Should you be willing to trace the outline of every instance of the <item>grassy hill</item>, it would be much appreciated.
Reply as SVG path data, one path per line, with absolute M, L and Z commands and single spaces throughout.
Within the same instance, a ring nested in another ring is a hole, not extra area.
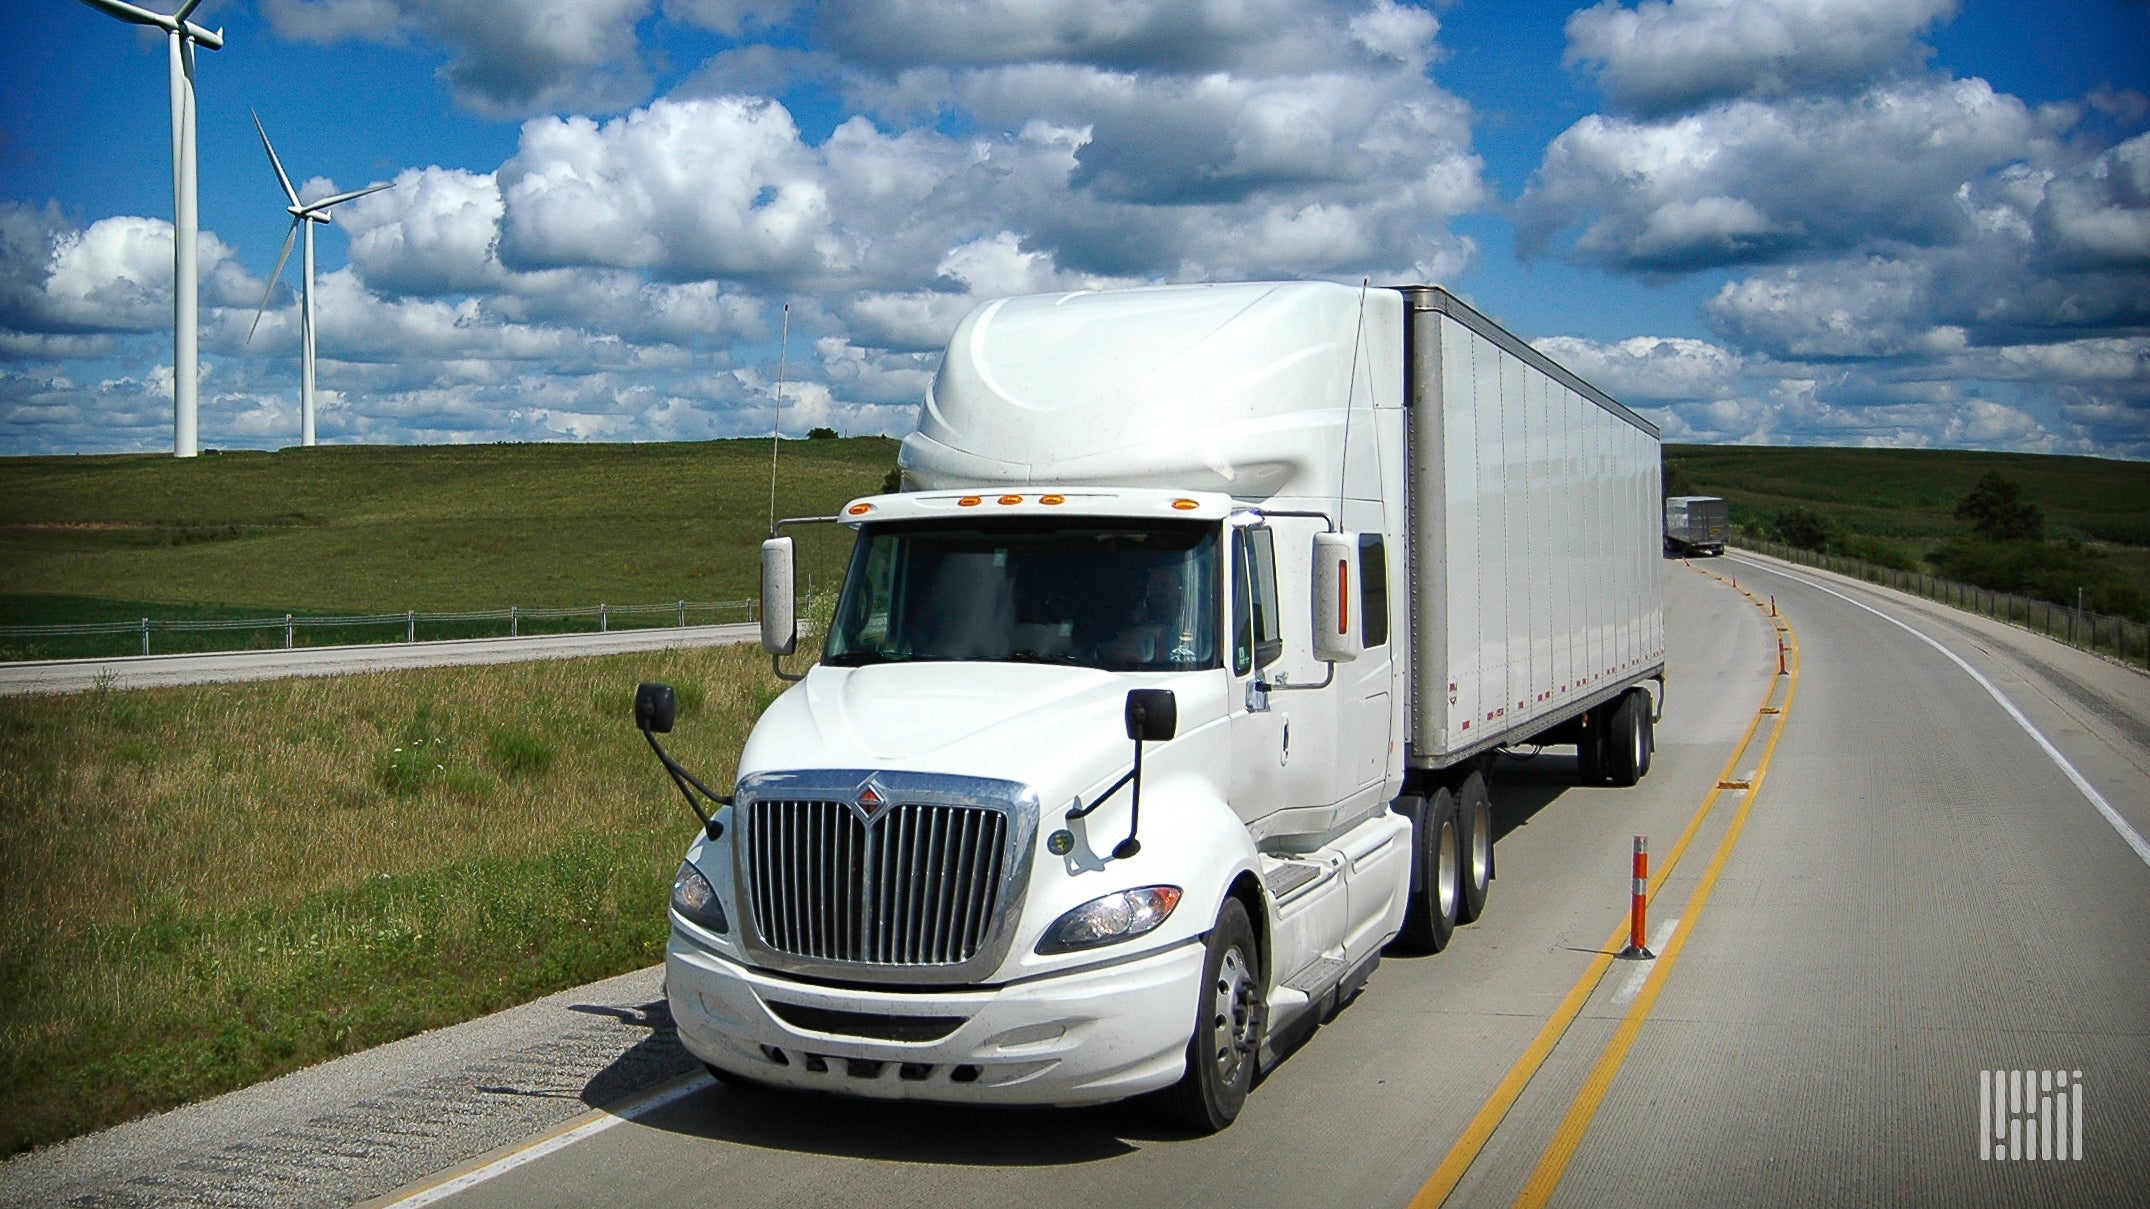
M 1970 526 L 1950 515 L 1955 505 L 1984 473 L 1993 469 L 2023 487 L 2025 496 L 2044 510 L 2050 537 L 2080 539 L 2106 548 L 2114 564 L 2150 589 L 2150 464 L 2083 457 L 1940 450 L 1668 445 L 1665 451 L 1668 478 L 1678 471 L 1697 494 L 1719 495 L 1730 501 L 1735 525 L 1758 528 L 1782 510 L 1804 506 L 1829 517 L 1850 534 L 1891 541 L 1918 557 L 1945 539 L 1965 534 Z
M 439 447 L 339 446 L 225 453 L 182 462 L 165 455 L 0 458 L 0 624 L 156 616 L 464 610 L 748 598 L 755 593 L 755 546 L 768 527 L 770 446 L 766 439 L 668 444 L 558 444 Z M 847 498 L 877 490 L 895 458 L 895 443 L 883 437 L 783 442 L 777 503 L 780 515 L 826 515 Z M 800 530 L 804 568 L 825 584 L 838 572 L 848 533 Z

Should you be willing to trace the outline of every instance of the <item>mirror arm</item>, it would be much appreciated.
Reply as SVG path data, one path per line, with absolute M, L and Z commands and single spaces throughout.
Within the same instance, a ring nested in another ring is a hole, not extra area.
M 770 654 L 772 673 L 781 680 L 788 682 L 799 682 L 805 679 L 805 673 L 796 674 L 790 673 L 784 670 L 781 656 Z
M 1287 691 L 1308 691 L 1326 688 L 1333 683 L 1336 667 L 1334 663 L 1325 663 L 1326 673 L 1321 681 L 1304 684 L 1294 684 L 1281 681 L 1272 683 L 1264 681 L 1258 671 L 1255 683 L 1257 688 L 1264 693 Z
M 716 794 L 665 752 L 650 730 L 643 728 L 642 733 L 681 793 L 690 809 L 700 821 L 706 835 L 713 840 L 722 834 L 722 825 L 700 807 L 690 790 L 698 791 L 713 804 L 720 807 L 731 806 L 734 800 L 732 796 Z

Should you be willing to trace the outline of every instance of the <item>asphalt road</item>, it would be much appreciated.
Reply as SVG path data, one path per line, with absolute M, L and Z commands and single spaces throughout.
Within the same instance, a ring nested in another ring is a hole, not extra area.
M 709 626 L 632 628 L 607 632 L 343 646 L 0 663 L 0 695 L 82 692 L 102 687 L 113 689 L 344 674 L 414 667 L 483 664 L 550 658 L 565 658 L 662 648 L 730 644 L 759 641 L 759 622 Z
M 1574 788 L 1567 755 L 1504 764 L 1496 783 L 1499 876 L 1487 914 L 1437 957 L 1387 960 L 1362 994 L 1266 1077 L 1232 1130 L 1192 1140 L 1125 1106 L 1073 1111 L 980 1111 L 743 1092 L 683 1074 L 649 972 L 491 1020 L 352 1059 L 49 1152 L 0 1167 L 0 1201 L 96 1204 L 443 1203 L 461 1207 L 579 1205 L 1406 1205 L 2150 1204 L 2150 865 L 2125 833 L 2150 831 L 2150 678 L 2008 628 L 1814 572 L 1734 557 L 1666 568 L 1672 683 L 1653 773 L 1634 790 Z M 1981 1071 L 2064 1071 L 2082 1090 L 2081 1161 L 1980 1159 Z M 1648 834 L 1658 875 L 1650 922 L 1654 962 L 1611 961 L 1626 926 L 1631 837 Z

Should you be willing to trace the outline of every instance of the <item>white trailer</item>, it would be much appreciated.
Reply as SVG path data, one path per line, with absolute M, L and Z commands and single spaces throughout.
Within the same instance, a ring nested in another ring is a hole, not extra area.
M 1728 501 L 1718 497 L 1696 496 L 1671 496 L 1664 500 L 1664 540 L 1666 553 L 1674 555 L 1698 554 L 1721 555 L 1730 532 Z
M 1490 764 L 1507 744 L 1574 743 L 1583 782 L 1629 784 L 1647 771 L 1665 649 L 1658 561 L 1658 431 L 1438 287 L 1371 289 L 1295 283 L 1168 287 L 987 302 L 960 323 L 901 455 L 904 491 L 852 501 L 837 518 L 859 534 L 822 659 L 761 718 L 742 753 L 735 795 L 717 799 L 675 887 L 666 985 L 682 1042 L 722 1078 L 887 1098 L 1073 1105 L 1154 1092 L 1196 1129 L 1229 1125 L 1253 1077 L 1359 986 L 1393 945 L 1436 951 L 1484 909 L 1494 866 Z M 764 543 L 765 646 L 786 655 L 795 643 L 789 537 Z M 648 732 L 670 726 L 661 686 L 646 686 L 637 711 Z

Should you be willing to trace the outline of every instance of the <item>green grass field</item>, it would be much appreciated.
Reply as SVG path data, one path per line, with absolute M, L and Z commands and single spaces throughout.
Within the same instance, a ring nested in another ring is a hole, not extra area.
M 344 446 L 229 453 L 183 461 L 162 455 L 0 458 L 0 625 L 144 616 L 338 614 L 746 599 L 755 594 L 755 546 L 768 528 L 770 447 L 766 439 L 642 445 Z M 783 442 L 777 505 L 781 515 L 827 514 L 847 498 L 876 491 L 895 460 L 895 442 L 883 438 Z M 803 567 L 821 583 L 838 572 L 849 535 L 821 528 L 799 530 Z
M 2150 463 L 2075 457 L 1966 451 L 1667 445 L 1666 464 L 1684 469 L 1699 494 L 1719 495 L 1731 502 L 1735 523 L 1756 524 L 1791 506 L 1807 506 L 1835 518 L 1851 533 L 1899 540 L 1918 550 L 1969 528 L 1949 513 L 1985 472 L 1994 469 L 2023 487 L 2028 498 L 2045 510 L 2050 537 L 2073 537 L 2140 550 L 2150 546 Z
M 0 896 L 8 905 L 0 950 L 0 1156 L 47 1143 L 660 960 L 669 882 L 696 824 L 629 719 L 636 682 L 663 678 L 680 689 L 681 722 L 666 747 L 715 788 L 727 787 L 751 721 L 782 688 L 755 645 L 504 665 L 0 700 Z

